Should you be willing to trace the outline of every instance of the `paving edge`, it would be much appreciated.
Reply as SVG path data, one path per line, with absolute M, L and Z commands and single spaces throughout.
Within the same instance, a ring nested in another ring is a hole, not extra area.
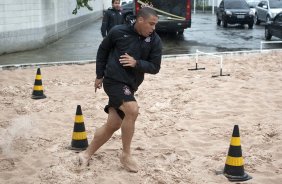
M 70 65 L 81 65 L 93 63 L 97 62 L 94 60 L 80 60 L 78 61 L 60 61 L 54 62 L 34 63 L 28 63 L 18 64 L 4 65 L 0 65 L 0 70 L 11 70 L 21 68 L 35 67 L 48 66 Z M 253 50 L 239 51 L 227 52 L 223 52 L 203 53 L 197 53 L 200 55 L 210 54 L 219 55 L 238 55 L 242 54 L 261 53 L 277 51 L 282 51 L 282 49 L 267 49 L 265 50 Z M 188 57 L 195 57 L 196 53 L 192 54 L 183 54 L 167 55 L 163 55 L 162 58 L 165 59 L 175 58 Z

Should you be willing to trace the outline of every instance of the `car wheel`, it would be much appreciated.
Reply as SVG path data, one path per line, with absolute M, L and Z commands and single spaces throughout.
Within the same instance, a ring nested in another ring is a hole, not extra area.
M 254 24 L 254 22 L 252 22 L 248 23 L 249 30 L 250 29 L 252 29 Z
M 177 33 L 179 35 L 183 35 L 184 31 L 184 29 L 180 29 L 182 30 L 178 30 Z
M 217 25 L 220 26 L 221 22 L 221 21 L 217 16 Z
M 258 18 L 257 14 L 255 14 L 255 19 L 254 17 L 255 21 L 255 24 L 258 25 L 260 24 L 260 20 Z
M 270 40 L 272 36 L 270 32 L 269 31 L 269 30 L 266 26 L 265 29 L 265 38 L 266 40 Z
M 132 15 L 133 14 L 129 13 L 125 15 L 125 22 L 129 24 L 132 23 L 133 18 L 132 20 Z
M 223 22 L 223 27 L 226 28 L 227 28 L 227 21 L 225 20 L 221 21 Z
M 266 18 L 266 23 L 269 23 L 270 21 L 270 16 L 268 14 Z

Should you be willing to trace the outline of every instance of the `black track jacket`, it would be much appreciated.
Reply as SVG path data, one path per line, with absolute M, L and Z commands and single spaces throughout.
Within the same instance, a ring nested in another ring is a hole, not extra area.
M 116 25 L 123 24 L 124 22 L 123 16 L 120 10 L 117 10 L 113 8 L 109 8 L 105 13 L 103 17 L 101 29 L 101 33 L 104 38 L 108 33 L 109 33 L 110 29 Z
M 102 42 L 99 47 L 96 59 L 96 74 L 98 79 L 105 77 L 106 78 L 129 85 L 136 91 L 139 85 L 143 82 L 144 78 L 144 73 L 155 74 L 159 72 L 161 63 L 162 49 L 162 45 L 160 37 L 154 32 L 147 38 L 140 36 L 134 29 L 134 25 L 123 24 L 116 26 L 111 30 L 106 38 Z M 121 55 L 126 53 L 132 57 L 138 62 L 134 68 L 130 67 L 124 67 L 120 64 L 119 60 Z

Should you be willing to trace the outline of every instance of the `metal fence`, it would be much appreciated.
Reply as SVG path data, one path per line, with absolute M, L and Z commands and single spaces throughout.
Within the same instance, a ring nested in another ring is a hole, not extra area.
M 221 1 L 222 0 L 191 0 L 192 10 L 192 11 L 194 14 L 198 12 L 205 13 L 210 13 L 215 14 L 213 13 L 217 10 L 216 9 Z

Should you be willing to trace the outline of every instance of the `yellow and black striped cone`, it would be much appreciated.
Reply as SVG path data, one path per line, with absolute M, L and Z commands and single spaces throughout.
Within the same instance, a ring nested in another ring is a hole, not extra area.
M 32 96 L 31 98 L 34 99 L 42 99 L 47 97 L 43 94 L 43 92 L 42 80 L 40 68 L 38 68 L 37 71 L 35 80 L 34 85 Z
M 79 104 L 77 107 L 75 119 L 73 132 L 72 137 L 71 145 L 71 149 L 78 150 L 85 150 L 88 146 L 87 134 L 86 134 L 85 130 L 84 121 L 82 113 L 81 107 Z
M 251 179 L 252 177 L 248 175 L 248 174 L 244 172 L 244 161 L 242 155 L 241 145 L 240 140 L 239 129 L 238 125 L 235 125 L 234 127 L 232 136 L 228 153 L 223 173 L 229 180 L 230 181 L 245 181 Z

